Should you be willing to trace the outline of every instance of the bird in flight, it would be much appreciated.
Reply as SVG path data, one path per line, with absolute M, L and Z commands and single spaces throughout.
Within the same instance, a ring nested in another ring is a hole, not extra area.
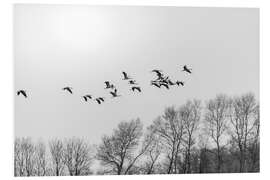
M 99 97 L 98 99 L 103 102 L 105 101 L 104 98 L 105 97 Z
M 100 104 L 105 101 L 104 98 L 105 97 L 99 97 L 94 100 L 96 100 L 98 104 Z
M 168 81 L 167 81 L 169 85 L 173 86 L 174 85 L 177 83 L 173 83 L 169 78 Z
M 179 86 L 180 85 L 184 86 L 184 82 L 182 81 L 176 81 L 176 84 Z
M 159 80 L 163 79 L 163 75 L 164 76 L 161 72 L 163 71 L 159 70 L 153 69 L 155 70 L 150 71 L 153 72 L 155 72 L 158 77 L 157 80 Z
M 116 87 L 108 81 L 106 81 L 104 82 L 106 86 L 105 89 L 112 89 Z
M 101 104 L 101 100 L 98 98 L 94 99 L 96 100 L 98 104 Z
M 155 70 L 150 71 L 153 72 L 157 73 L 158 76 L 162 74 L 162 72 L 161 74 L 162 70 L 153 69 Z
M 117 89 L 114 89 L 113 93 L 111 90 L 110 95 L 111 93 L 113 98 L 116 97 L 122 96 L 117 94 Z
M 131 80 L 130 79 L 129 84 L 134 85 L 136 85 L 137 84 L 135 80 Z
M 141 88 L 137 86 L 134 86 L 130 89 L 133 91 L 138 90 L 136 91 L 141 92 Z
M 109 81 L 106 81 L 104 82 L 106 86 L 105 89 L 107 89 L 111 88 L 110 83 Z
M 131 79 L 127 74 L 127 73 L 123 71 L 122 74 L 124 75 L 124 79 L 122 80 L 127 80 Z
M 86 96 L 82 96 L 84 99 L 86 103 L 87 101 L 88 100 Z
M 84 95 L 90 99 L 92 99 L 92 96 L 90 95 Z
M 191 71 L 192 69 L 187 67 L 186 65 L 183 66 L 183 70 L 181 70 L 191 74 L 192 72 Z
M 88 100 L 89 99 L 87 98 L 92 99 L 92 96 L 90 95 L 84 95 L 86 96 L 82 96 L 85 101 L 87 102 Z
M 72 94 L 73 93 L 71 89 L 73 88 L 70 87 L 64 87 L 63 90 L 66 91 L 67 91 Z
M 17 92 L 18 97 L 21 93 L 26 99 L 27 97 L 27 95 L 25 90 L 20 90 L 18 91 Z

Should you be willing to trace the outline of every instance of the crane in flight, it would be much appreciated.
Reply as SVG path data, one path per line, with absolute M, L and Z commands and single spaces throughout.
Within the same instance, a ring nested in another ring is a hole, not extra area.
M 134 85 L 136 85 L 137 84 L 135 80 L 129 80 L 129 84 Z
M 155 69 L 150 72 L 152 72 L 156 73 L 157 77 L 157 80 L 160 80 L 164 78 L 163 76 L 164 76 L 161 72 L 163 71 Z
M 124 77 L 123 80 L 127 80 L 131 79 L 126 72 L 123 71 L 122 73 Z
M 138 92 L 141 92 L 141 88 L 137 86 L 133 86 L 131 89 L 134 93 L 136 89 Z
M 192 69 L 187 67 L 186 65 L 183 66 L 183 70 L 181 70 L 191 74 L 192 72 L 191 71 Z
M 65 87 L 61 90 L 67 91 L 71 94 L 73 94 L 72 89 L 72 87 Z
M 18 97 L 21 93 L 26 99 L 27 97 L 27 95 L 25 90 L 20 90 L 18 92 L 17 90 L 17 95 Z
M 88 100 L 88 99 L 92 99 L 92 96 L 90 95 L 86 95 L 82 96 L 86 103 Z
M 114 99 L 114 97 L 117 97 L 122 96 L 118 94 L 117 93 L 117 89 L 114 89 L 115 90 L 110 92 L 110 93 Z
M 94 99 L 96 100 L 98 104 L 101 104 L 101 100 L 98 98 Z
M 110 83 L 109 81 L 106 81 L 104 82 L 106 86 L 105 89 L 107 89 L 111 88 Z
M 98 104 L 100 104 L 105 101 L 104 98 L 105 97 L 99 97 L 94 100 L 96 100 Z
M 86 103 L 88 99 L 86 96 L 82 96 L 85 101 Z
M 92 99 L 92 95 L 84 95 L 90 99 Z
M 116 87 L 108 81 L 106 81 L 104 82 L 106 86 L 105 89 L 112 89 Z
M 169 78 L 168 81 L 167 81 L 170 86 L 172 86 L 176 84 L 177 83 L 172 82 Z
M 98 99 L 103 102 L 105 101 L 105 98 L 103 97 L 99 97 Z
M 159 70 L 155 69 L 150 72 L 155 72 L 159 77 L 162 73 L 161 74 L 162 70 Z
M 176 81 L 176 83 L 178 86 L 182 85 L 180 86 L 184 86 L 184 82 L 182 81 Z

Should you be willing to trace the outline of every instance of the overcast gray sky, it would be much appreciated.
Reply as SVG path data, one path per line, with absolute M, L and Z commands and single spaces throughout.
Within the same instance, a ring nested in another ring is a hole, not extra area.
M 15 97 L 15 136 L 30 136 L 36 138 L 42 138 L 79 136 L 84 137 L 94 143 L 98 142 L 103 134 L 109 134 L 116 125 L 121 121 L 139 117 L 147 127 L 159 114 L 163 113 L 165 107 L 173 105 L 177 107 L 184 103 L 187 99 L 196 98 L 204 100 L 215 97 L 216 93 L 225 93 L 229 95 L 237 95 L 248 92 L 252 92 L 259 98 L 259 9 L 221 8 L 191 8 L 169 7 L 148 7 L 56 5 L 15 5 L 14 12 L 14 46 L 15 68 L 15 90 L 26 89 L 29 96 L 26 100 L 22 97 Z M 150 71 L 155 68 L 161 69 L 174 80 L 182 80 L 186 82 L 186 86 L 182 88 L 175 87 L 170 90 L 153 88 L 149 81 L 155 77 Z M 142 86 L 142 93 L 132 93 L 129 89 L 128 83 L 122 80 L 122 71 L 128 72 Z M 112 100 L 109 94 L 104 88 L 104 80 L 112 81 L 117 87 L 122 96 Z M 95 102 L 84 103 L 81 96 L 87 93 L 97 96 L 106 96 L 106 102 L 100 106 Z M 193 68 L 193 75 L 188 75 L 181 72 L 181 66 L 185 64 Z M 75 95 L 70 95 L 60 90 L 65 86 L 73 86 Z

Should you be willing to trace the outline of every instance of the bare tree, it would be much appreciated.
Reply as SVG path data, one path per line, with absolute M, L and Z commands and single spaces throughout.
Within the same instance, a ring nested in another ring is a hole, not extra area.
M 168 163 L 167 164 L 167 174 L 176 173 L 177 169 L 177 161 L 180 150 L 180 145 L 182 140 L 183 130 L 183 125 L 178 113 L 173 106 L 165 109 L 164 115 L 157 118 L 150 127 L 157 135 L 165 149 L 164 152 L 166 155 Z
M 239 170 L 240 172 L 244 172 L 246 171 L 247 149 L 248 141 L 250 140 L 252 133 L 256 128 L 256 117 L 257 119 L 256 112 L 257 112 L 256 108 L 257 106 L 254 95 L 250 93 L 237 97 L 231 100 L 230 117 L 232 127 L 231 136 L 233 141 L 235 141 L 238 146 L 239 152 L 239 158 L 240 166 Z
M 15 176 L 34 176 L 35 174 L 35 150 L 34 145 L 31 140 L 30 138 L 22 138 L 20 139 L 16 138 L 15 143 L 15 151 L 14 160 L 15 162 L 14 167 L 15 169 L 14 170 Z
M 35 172 L 35 152 L 34 145 L 31 140 L 30 138 L 24 139 L 23 137 L 22 142 L 21 146 L 22 144 L 23 155 L 25 164 L 25 168 L 26 176 L 33 176 Z
M 36 157 L 36 167 L 37 175 L 40 176 L 45 176 L 47 171 L 46 166 L 47 166 L 46 157 L 46 148 L 45 144 L 41 141 L 40 142 L 39 141 L 35 147 L 36 155 L 35 159 Z
M 139 157 L 146 151 L 147 147 L 143 147 L 136 155 L 134 155 L 137 148 L 138 148 L 140 140 L 142 133 L 143 126 L 140 120 L 138 119 L 136 120 L 132 120 L 129 122 L 122 122 L 119 124 L 117 129 L 115 129 L 112 136 L 103 136 L 102 141 L 98 149 L 97 153 L 96 158 L 101 161 L 102 165 L 109 167 L 111 173 L 120 174 L 127 174 Z
M 207 136 L 206 131 L 207 133 L 207 129 L 204 126 L 201 130 L 200 134 L 198 136 L 198 147 L 200 152 L 199 153 L 199 163 L 198 161 L 199 165 L 198 164 L 199 168 L 199 173 L 204 173 L 208 172 L 209 161 L 208 158 L 207 154 L 209 141 L 209 136 Z
M 205 115 L 205 124 L 208 134 L 213 141 L 215 145 L 217 150 L 215 151 L 217 161 L 216 166 L 216 172 L 221 172 L 222 158 L 222 149 L 224 145 L 223 139 L 226 135 L 227 123 L 228 125 L 227 118 L 229 105 L 229 101 L 227 96 L 223 95 L 219 95 L 214 99 L 209 100 L 206 104 Z
M 250 140 L 248 145 L 249 157 L 250 162 L 248 163 L 250 164 L 249 168 L 249 172 L 257 172 L 259 171 L 260 153 L 260 134 L 259 136 L 260 130 L 260 120 L 259 105 L 257 105 L 255 112 L 255 116 L 254 129 L 251 133 L 251 135 Z
M 24 172 L 24 166 L 23 153 L 21 145 L 21 140 L 20 138 L 16 138 L 15 140 L 14 147 L 14 175 L 17 176 L 23 176 Z
M 160 142 L 159 138 L 156 133 L 152 131 L 151 127 L 148 128 L 148 132 L 145 136 L 144 144 L 148 144 L 148 147 L 145 153 L 144 157 L 146 158 L 144 162 L 144 164 L 142 168 L 144 172 L 144 173 L 149 174 L 155 173 L 155 167 L 157 163 L 158 159 L 161 155 L 163 147 L 161 142 Z
M 183 106 L 181 106 L 179 111 L 180 119 L 182 120 L 185 133 L 184 138 L 183 137 L 185 144 L 185 162 L 183 168 L 185 173 L 191 173 L 191 149 L 192 147 L 195 143 L 195 133 L 198 127 L 200 119 L 201 109 L 201 104 L 199 100 L 195 100 L 191 101 L 187 101 Z
M 259 172 L 260 164 L 260 121 L 259 104 L 255 99 L 254 94 L 249 93 L 237 97 L 231 98 L 224 95 L 218 95 L 214 98 L 206 102 L 205 107 L 203 111 L 199 100 L 188 101 L 177 110 L 173 107 L 166 108 L 162 115 L 153 121 L 143 134 L 143 123 L 138 119 L 119 123 L 116 129 L 114 129 L 112 134 L 103 136 L 101 142 L 96 149 L 95 157 L 100 163 L 101 167 L 98 169 L 97 174 L 151 174 L 194 173 L 225 172 Z M 65 140 L 55 139 L 45 143 L 41 141 L 35 143 L 29 138 L 16 138 L 14 145 L 14 175 L 17 176 L 71 175 L 88 175 L 92 174 L 90 167 L 93 160 L 92 154 L 94 154 L 93 149 L 87 142 L 80 138 L 73 137 Z M 204 120 L 202 125 L 200 120 L 201 116 L 202 111 Z M 48 155 L 46 149 L 48 143 Z M 227 145 L 228 140 L 231 144 Z
M 49 142 L 49 147 L 52 159 L 52 161 L 54 169 L 54 174 L 57 176 L 63 175 L 64 165 L 64 145 L 62 141 L 58 139 L 54 139 Z
M 73 137 L 73 138 L 67 140 L 66 144 L 65 145 L 65 150 L 64 157 L 65 163 L 68 168 L 69 174 L 72 176 L 84 175 L 88 175 L 91 174 L 90 167 L 90 166 L 92 162 L 92 158 L 90 155 L 91 150 L 90 149 L 89 145 L 82 139 Z

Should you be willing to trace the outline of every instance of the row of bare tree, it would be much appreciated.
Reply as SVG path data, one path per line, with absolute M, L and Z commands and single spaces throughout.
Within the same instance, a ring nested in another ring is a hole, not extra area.
M 91 168 L 94 161 L 100 163 L 95 170 L 95 174 L 169 174 L 192 173 L 211 173 L 234 172 L 259 172 L 259 130 L 260 126 L 259 119 L 259 104 L 256 100 L 253 94 L 249 93 L 241 96 L 231 97 L 222 94 L 206 102 L 204 108 L 199 100 L 190 100 L 178 108 L 171 107 L 166 108 L 163 114 L 154 120 L 144 131 L 142 122 L 138 119 L 119 123 L 118 126 L 111 135 L 104 135 L 100 144 L 94 148 L 87 143 L 83 139 L 77 138 L 63 140 L 55 139 L 48 142 L 49 152 L 46 152 L 46 146 L 43 142 L 33 143 L 30 138 L 18 138 L 15 140 L 14 171 L 15 176 L 74 175 L 89 175 L 94 173 Z
M 87 175 L 92 174 L 90 167 L 93 159 L 91 147 L 83 139 L 77 138 L 71 138 L 64 141 L 57 139 L 51 140 L 49 143 L 49 152 L 46 152 L 46 147 L 45 143 L 41 141 L 35 144 L 30 138 L 16 138 L 15 143 L 14 166 L 14 172 L 15 176 L 53 176 L 68 175 L 72 176 L 79 175 Z

